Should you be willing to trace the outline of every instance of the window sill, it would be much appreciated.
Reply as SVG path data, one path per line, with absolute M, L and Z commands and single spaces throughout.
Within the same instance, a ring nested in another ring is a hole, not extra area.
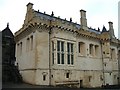
M 58 66 L 63 66 L 74 67 L 74 65 L 68 64 L 56 64 Z M 53 65 L 51 66 L 55 66 L 55 64 Z
M 62 65 L 66 65 L 64 64 L 56 64 L 57 65 L 61 66 Z M 55 65 L 55 64 L 54 64 L 54 65 Z
M 83 55 L 79 53 L 78 56 L 81 57 L 86 57 L 86 55 Z
M 69 64 L 71 65 L 67 64 L 68 67 L 74 67 L 74 65 L 73 65 Z

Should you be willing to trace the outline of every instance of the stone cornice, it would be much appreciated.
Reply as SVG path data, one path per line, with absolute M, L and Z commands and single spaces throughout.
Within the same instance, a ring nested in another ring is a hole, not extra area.
M 27 35 L 33 32 L 35 32 L 35 30 L 38 30 L 39 32 L 44 31 L 48 31 L 49 33 L 50 27 L 51 26 L 41 23 L 33 23 L 29 24 L 26 28 L 20 30 L 19 33 L 20 34 L 16 34 L 15 39 L 15 41 L 20 41 L 18 40 L 27 36 Z
M 109 37 L 109 34 L 107 33 L 101 34 L 97 34 L 93 32 L 87 31 L 82 29 L 78 30 L 80 29 L 74 29 L 74 30 L 70 28 L 65 27 L 57 25 L 53 25 L 52 22 L 51 23 L 52 25 L 49 25 L 44 23 L 40 23 L 34 22 L 36 23 L 29 23 L 29 25 L 24 28 L 22 28 L 18 31 L 20 32 L 17 32 L 15 36 L 15 40 L 19 40 L 18 39 L 20 36 L 22 38 L 24 33 L 25 37 L 28 33 L 33 32 L 31 31 L 35 29 L 39 31 L 39 32 L 44 31 L 50 32 L 50 29 L 54 28 L 58 28 L 56 29 L 59 30 L 70 32 L 74 34 L 75 35 L 84 37 L 93 39 L 97 39 L 103 41 L 104 42 L 105 41 L 109 41 L 109 39 L 111 43 L 118 44 L 119 42 L 120 41 L 116 39 L 112 40 L 114 39 L 111 40 Z

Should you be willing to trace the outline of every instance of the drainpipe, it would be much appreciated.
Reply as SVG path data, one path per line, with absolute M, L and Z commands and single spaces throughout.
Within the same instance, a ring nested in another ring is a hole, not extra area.
M 105 85 L 105 79 L 104 68 L 104 64 L 103 53 L 102 42 L 100 40 L 101 48 L 102 61 L 103 73 L 103 85 Z
M 51 85 L 51 60 L 50 56 L 51 56 L 50 50 L 51 50 L 50 40 L 51 28 L 52 30 L 51 25 L 51 21 L 50 19 L 50 23 L 49 36 L 49 85 Z

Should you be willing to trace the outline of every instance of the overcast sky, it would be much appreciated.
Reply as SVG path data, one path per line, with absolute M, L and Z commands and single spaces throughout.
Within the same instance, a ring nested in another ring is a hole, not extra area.
M 76 22 L 80 24 L 80 14 L 79 10 L 83 9 L 86 11 L 87 23 L 89 27 L 96 28 L 97 30 L 98 26 L 101 30 L 103 26 L 103 25 L 107 28 L 105 29 L 109 29 L 108 24 L 109 21 L 112 21 L 113 23 L 114 28 L 115 32 L 115 36 L 118 37 L 118 3 L 120 0 L 0 0 L 0 30 L 3 30 L 6 26 L 8 21 L 9 23 L 9 25 L 12 32 L 14 33 L 20 29 L 21 28 L 25 18 L 26 10 L 26 4 L 30 2 L 34 4 L 33 8 L 36 10 L 40 9 L 38 10 L 41 12 L 46 12 L 46 14 L 51 14 L 52 10 L 53 11 L 55 16 L 57 17 L 60 16 L 60 18 L 64 19 L 65 17 L 68 21 L 71 16 L 73 22 Z

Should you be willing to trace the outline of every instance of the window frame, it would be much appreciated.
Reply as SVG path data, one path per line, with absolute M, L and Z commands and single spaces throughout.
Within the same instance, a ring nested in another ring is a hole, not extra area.
M 74 63 L 74 43 L 68 42 L 67 43 L 67 64 L 69 65 L 73 65 Z
M 89 44 L 89 55 L 93 57 L 94 57 L 94 44 Z
M 78 52 L 80 56 L 86 56 L 86 44 L 84 42 L 80 41 L 79 43 L 78 41 Z
M 57 40 L 57 64 L 65 64 L 65 41 L 59 40 Z
M 99 50 L 100 52 L 99 47 L 99 45 L 94 45 L 95 49 L 95 56 L 98 57 L 99 55 Z

